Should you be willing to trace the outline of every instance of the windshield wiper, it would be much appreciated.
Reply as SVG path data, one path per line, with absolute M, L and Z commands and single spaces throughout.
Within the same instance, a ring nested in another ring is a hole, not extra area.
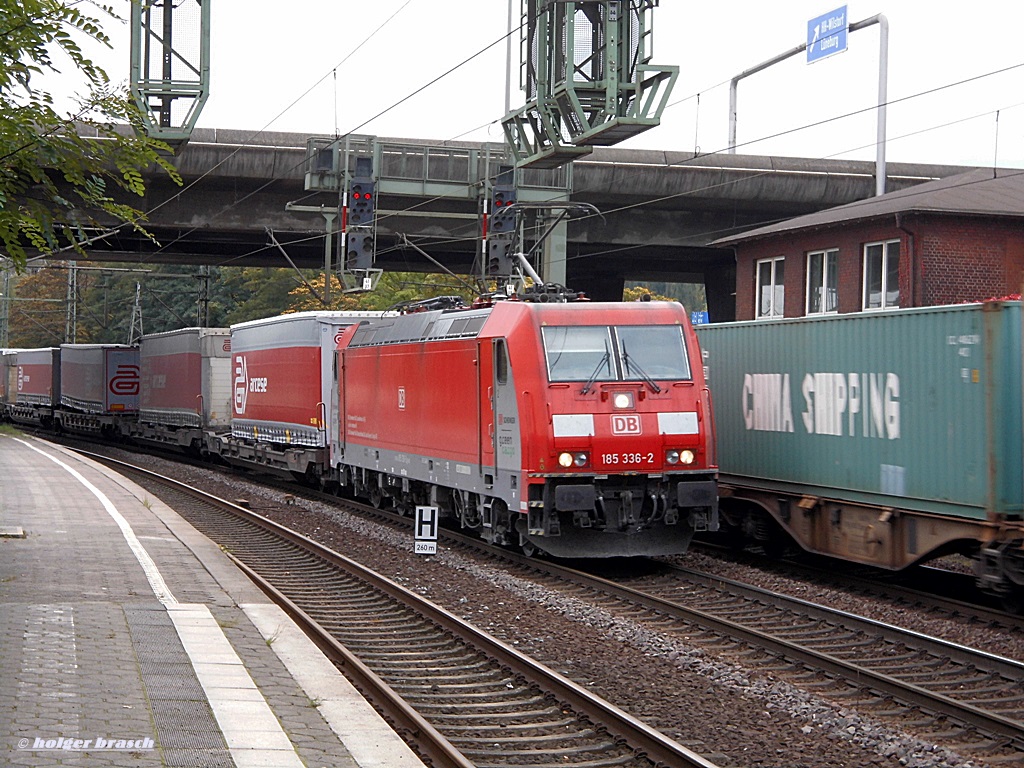
M 607 366 L 610 360 L 610 351 L 607 341 L 605 343 L 606 350 L 593 372 L 584 385 L 581 391 L 582 396 L 588 394 L 596 380 L 602 368 Z
M 644 382 L 646 382 L 655 393 L 660 393 L 661 389 L 653 379 L 643 370 L 639 364 L 632 362 L 626 349 L 624 341 L 622 347 L 622 359 L 627 375 L 629 374 L 631 368 L 639 374 Z

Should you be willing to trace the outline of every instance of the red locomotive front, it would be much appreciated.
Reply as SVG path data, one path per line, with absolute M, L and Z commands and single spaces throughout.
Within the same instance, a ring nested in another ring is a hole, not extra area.
M 704 384 L 699 347 L 682 306 L 672 303 L 531 303 L 507 301 L 486 309 L 424 312 L 365 325 L 342 338 L 339 371 L 339 442 L 335 449 L 356 491 L 380 502 L 388 496 L 401 506 L 430 503 L 494 543 L 514 544 L 572 558 L 685 552 L 694 530 L 717 528 L 717 473 L 709 395 Z
M 532 426 L 523 432 L 526 519 L 518 525 L 533 544 L 560 556 L 596 557 L 629 554 L 667 554 L 685 551 L 695 530 L 717 527 L 717 472 L 709 395 L 705 387 L 699 349 L 683 308 L 679 304 L 648 302 L 627 304 L 551 304 L 534 306 L 535 341 L 510 335 L 513 361 L 540 354 L 536 365 L 519 365 L 523 371 L 536 371 L 537 378 L 527 386 L 540 395 L 520 401 Z

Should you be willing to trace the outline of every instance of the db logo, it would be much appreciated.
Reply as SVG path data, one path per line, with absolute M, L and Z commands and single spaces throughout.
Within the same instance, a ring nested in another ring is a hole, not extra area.
M 612 434 L 619 435 L 638 435 L 642 433 L 640 416 L 635 414 L 628 415 L 612 415 Z
M 135 365 L 118 365 L 114 375 L 109 382 L 109 389 L 112 394 L 122 396 L 137 396 L 140 391 L 140 374 L 139 367 Z
M 398 387 L 398 406 L 399 410 L 406 410 L 406 391 L 404 387 Z

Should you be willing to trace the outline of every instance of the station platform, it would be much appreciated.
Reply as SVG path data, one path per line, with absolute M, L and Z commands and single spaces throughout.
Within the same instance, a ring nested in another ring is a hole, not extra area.
M 111 471 L 43 440 L 0 433 L 0 766 L 128 766 L 422 768 L 423 763 L 286 615 L 232 564 L 219 548 L 151 494 Z

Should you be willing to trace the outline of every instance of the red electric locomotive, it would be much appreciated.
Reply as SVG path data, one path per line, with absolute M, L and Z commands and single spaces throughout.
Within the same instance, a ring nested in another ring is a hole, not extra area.
M 338 366 L 339 427 L 332 437 L 333 474 L 359 495 L 409 511 L 417 504 L 436 505 L 442 513 L 491 542 L 544 551 L 561 557 L 600 557 L 684 553 L 695 530 L 718 529 L 717 471 L 710 397 L 704 381 L 699 345 L 683 306 L 676 303 L 534 303 L 504 301 L 483 309 L 421 312 L 365 323 L 347 330 L 340 336 Z

